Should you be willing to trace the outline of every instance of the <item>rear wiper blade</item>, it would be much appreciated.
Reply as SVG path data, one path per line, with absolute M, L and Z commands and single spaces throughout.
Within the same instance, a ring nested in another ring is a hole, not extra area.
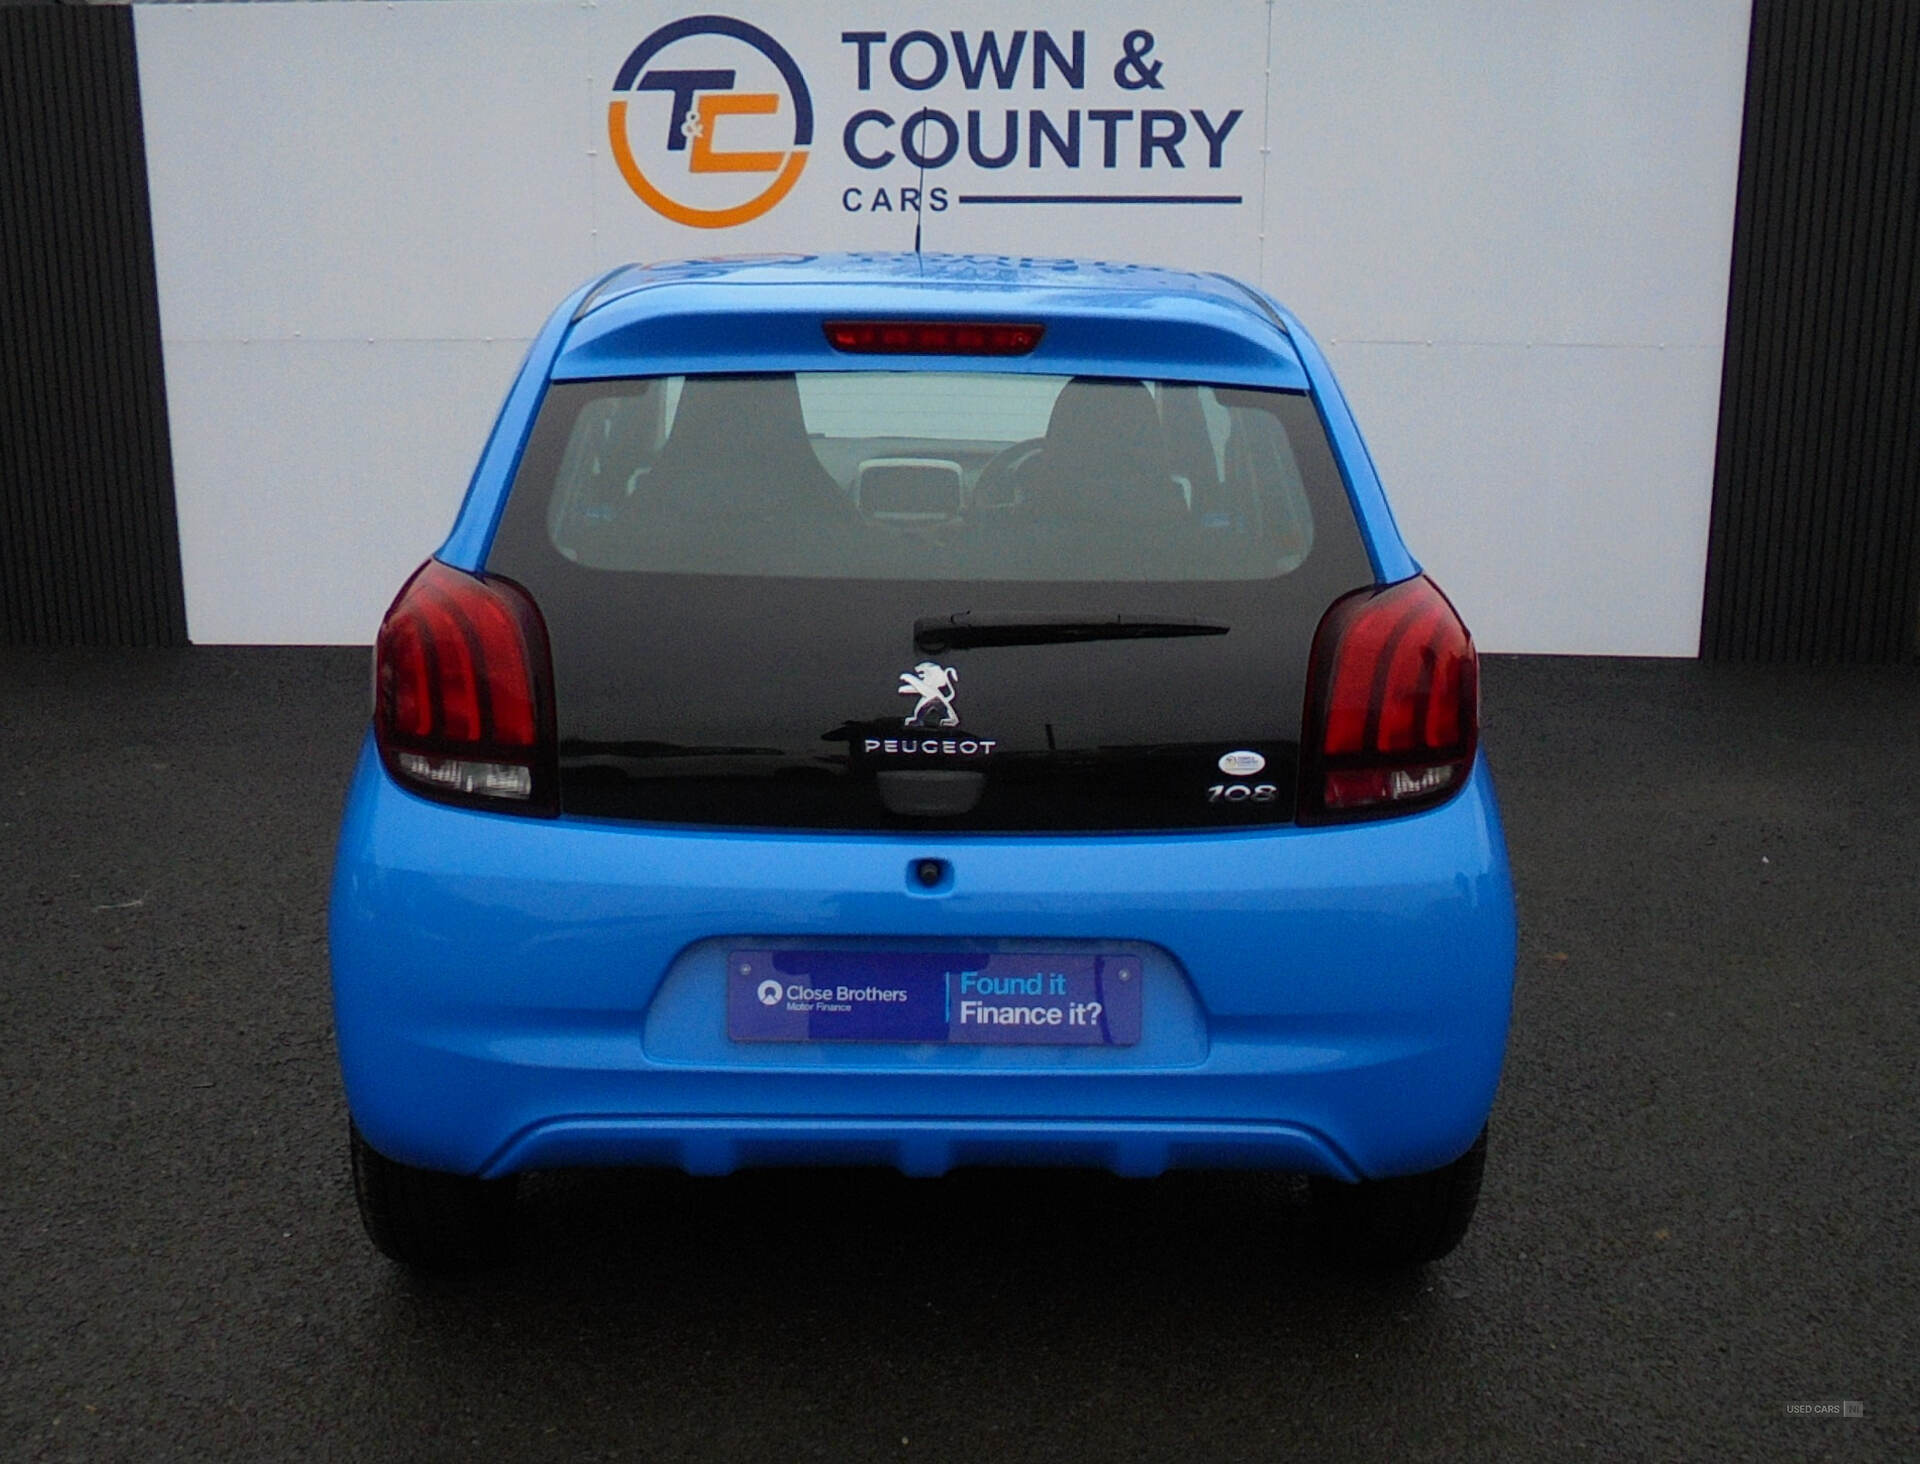
M 1123 615 L 1089 616 L 1068 614 L 976 615 L 966 612 L 945 618 L 921 618 L 914 623 L 915 649 L 928 654 L 940 654 L 948 650 L 981 647 L 1062 644 L 1092 641 L 1225 635 L 1231 628 L 1223 624 L 1190 619 Z

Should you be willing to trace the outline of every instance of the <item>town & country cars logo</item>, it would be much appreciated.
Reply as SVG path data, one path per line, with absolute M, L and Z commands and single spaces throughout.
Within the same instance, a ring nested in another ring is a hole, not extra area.
M 765 215 L 791 191 L 805 166 L 813 138 L 813 106 L 804 78 L 789 52 L 763 30 L 732 17 L 708 15 L 680 19 L 655 30 L 629 54 L 617 75 L 608 112 L 608 136 L 621 173 L 634 193 L 665 218 L 693 227 L 724 229 Z

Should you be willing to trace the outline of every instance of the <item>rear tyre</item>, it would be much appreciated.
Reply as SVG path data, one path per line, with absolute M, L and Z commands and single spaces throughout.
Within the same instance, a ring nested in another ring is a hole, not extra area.
M 376 1248 L 389 1258 L 422 1272 L 447 1273 L 476 1270 L 499 1264 L 510 1254 L 514 1234 L 516 1177 L 487 1180 L 413 1167 L 391 1159 L 371 1148 L 355 1125 L 350 1125 L 350 1152 L 356 1197 L 365 1230 Z
M 1445 1256 L 1457 1246 L 1469 1227 L 1476 1208 L 1485 1166 L 1487 1136 L 1485 1128 L 1459 1160 L 1431 1171 L 1390 1179 L 1349 1183 L 1315 1176 L 1310 1182 L 1312 1211 L 1327 1249 L 1344 1260 L 1376 1269 L 1413 1268 Z

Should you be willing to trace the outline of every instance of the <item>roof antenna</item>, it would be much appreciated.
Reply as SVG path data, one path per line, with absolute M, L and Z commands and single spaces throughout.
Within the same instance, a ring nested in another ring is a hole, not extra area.
M 921 255 L 922 225 L 924 214 L 924 196 L 926 163 L 924 149 L 922 149 L 915 203 L 916 214 L 914 240 L 914 252 L 918 261 Z M 927 115 L 924 111 L 915 119 L 923 129 L 927 120 Z

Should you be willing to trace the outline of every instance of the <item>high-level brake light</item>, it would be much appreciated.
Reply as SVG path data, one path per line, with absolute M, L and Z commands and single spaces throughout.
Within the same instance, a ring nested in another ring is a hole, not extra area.
M 1314 640 L 1303 737 L 1299 815 L 1301 822 L 1327 822 L 1409 811 L 1444 801 L 1465 782 L 1475 757 L 1478 726 L 1477 656 L 1469 632 L 1439 589 L 1423 575 L 1386 588 L 1360 591 L 1341 600 L 1325 615 Z
M 413 575 L 388 611 L 376 642 L 374 725 L 377 744 L 390 775 L 415 791 L 441 800 L 543 815 L 557 813 L 557 776 L 549 652 L 544 624 L 526 591 L 503 579 L 477 577 L 430 560 Z
M 842 352 L 862 354 L 1014 356 L 1033 352 L 1045 331 L 1042 325 L 1030 323 L 953 322 L 949 321 L 868 321 L 826 321 L 824 328 L 829 344 Z

